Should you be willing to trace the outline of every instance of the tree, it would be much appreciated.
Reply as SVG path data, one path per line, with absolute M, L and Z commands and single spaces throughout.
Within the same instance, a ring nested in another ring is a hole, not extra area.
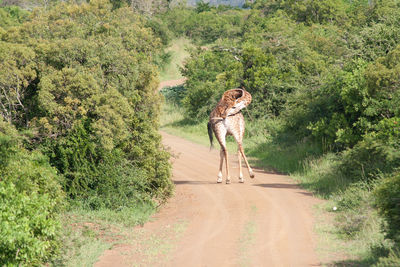
M 13 75 L 3 70 L 0 75 L 2 115 L 22 130 L 29 130 L 31 134 L 30 142 L 33 147 L 42 149 L 53 164 L 65 178 L 65 188 L 70 197 L 83 201 L 97 203 L 89 206 L 98 208 L 102 205 L 111 208 L 127 205 L 133 206 L 139 201 L 146 201 L 151 204 L 154 198 L 161 202 L 172 193 L 172 184 L 169 179 L 170 169 L 167 152 L 163 150 L 157 128 L 160 103 L 160 99 L 156 91 L 158 81 L 154 58 L 160 51 L 162 46 L 159 38 L 155 37 L 152 29 L 146 27 L 144 18 L 127 7 L 114 10 L 111 4 L 102 0 L 96 0 L 89 3 L 78 4 L 62 3 L 46 9 L 37 9 L 33 12 L 30 20 L 19 27 L 10 28 L 3 37 L 4 52 L 0 54 L 0 69 L 13 71 Z M 111 192 L 117 188 L 124 191 L 119 193 L 128 197 L 111 200 L 107 192 Z M 119 172 L 99 172 L 111 166 L 121 170 L 128 166 L 131 171 L 123 175 Z M 128 182 L 132 185 L 141 184 L 141 186 L 119 186 Z M 99 186 L 105 184 L 111 187 L 107 190 Z M 126 200 L 133 195 L 136 202 Z M 48 24 L 54 25 L 49 29 Z
M 209 3 L 205 3 L 203 0 L 201 1 L 200 1 L 196 3 L 196 7 L 195 9 L 197 13 L 203 13 L 201 12 L 211 11 L 212 8 Z

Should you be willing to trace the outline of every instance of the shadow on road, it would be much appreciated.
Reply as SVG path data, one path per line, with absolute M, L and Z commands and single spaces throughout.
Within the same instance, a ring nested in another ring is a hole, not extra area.
M 256 186 L 270 188 L 276 188 L 293 189 L 300 189 L 300 187 L 298 185 L 294 184 L 289 184 L 275 183 L 271 183 L 269 184 L 255 184 L 252 186 Z
M 252 186 L 257 186 L 267 188 L 276 188 L 289 189 L 293 189 L 300 190 L 302 189 L 299 185 L 293 184 L 272 183 L 270 184 L 255 184 Z M 313 193 L 304 191 L 299 191 L 296 193 L 302 194 L 306 196 L 314 197 Z

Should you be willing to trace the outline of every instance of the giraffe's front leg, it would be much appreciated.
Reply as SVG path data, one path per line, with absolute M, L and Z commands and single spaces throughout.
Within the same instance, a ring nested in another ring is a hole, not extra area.
M 242 155 L 244 160 L 249 172 L 250 178 L 254 178 L 255 176 L 252 169 L 249 164 L 245 155 L 244 152 L 243 148 L 241 144 L 239 144 L 239 149 Z
M 241 154 L 240 149 L 238 149 L 238 156 L 239 172 L 239 183 L 244 183 L 243 173 L 242 172 L 241 157 L 242 157 Z

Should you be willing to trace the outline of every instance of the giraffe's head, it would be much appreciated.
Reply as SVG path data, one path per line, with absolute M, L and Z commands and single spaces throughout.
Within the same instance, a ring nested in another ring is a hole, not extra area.
M 222 118 L 225 118 L 230 115 L 234 114 L 238 112 L 249 104 L 250 104 L 251 100 L 251 95 L 246 90 L 238 88 L 230 90 L 229 90 L 224 93 L 217 107 L 218 112 Z

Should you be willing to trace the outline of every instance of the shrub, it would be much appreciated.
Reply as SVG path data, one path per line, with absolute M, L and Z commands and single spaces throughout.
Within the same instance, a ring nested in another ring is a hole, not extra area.
M 60 224 L 58 218 L 54 213 L 55 203 L 48 194 L 40 194 L 37 192 L 29 193 L 20 190 L 12 183 L 0 181 L 0 218 L 0 264 L 3 265 L 17 265 L 21 264 L 25 265 L 39 265 L 47 260 L 56 252 L 59 245 L 57 238 L 60 228 Z
M 60 229 L 58 214 L 63 208 L 64 194 L 61 190 L 60 179 L 55 169 L 50 166 L 47 158 L 37 151 L 29 152 L 21 147 L 20 137 L 12 127 L 7 123 L 0 121 L 0 168 L 0 265 L 39 265 L 47 260 L 56 253 L 59 247 L 59 242 L 58 238 Z M 11 133 L 15 136 L 7 135 Z
M 164 88 L 160 91 L 167 101 L 173 104 L 180 106 L 182 105 L 182 101 L 185 96 L 186 92 L 186 89 L 184 85 L 179 85 L 181 86 L 167 87 Z
M 169 165 L 160 165 L 164 160 L 167 161 L 169 155 L 165 152 L 159 155 L 166 155 L 157 162 L 157 166 L 153 166 L 149 164 L 140 166 L 133 161 L 127 158 L 127 153 L 120 149 L 106 150 L 94 144 L 89 123 L 82 123 L 77 125 L 67 137 L 56 141 L 49 141 L 43 145 L 43 150 L 48 154 L 52 155 L 51 160 L 52 164 L 58 168 L 65 178 L 64 183 L 64 187 L 67 193 L 74 202 L 78 201 L 83 207 L 96 210 L 106 208 L 118 210 L 124 207 L 135 207 L 138 203 L 154 205 L 153 198 L 162 201 L 170 195 L 172 191 L 172 184 L 169 179 Z M 151 168 L 160 169 L 157 175 L 151 174 Z M 163 174 L 164 167 L 166 171 Z
M 390 250 L 388 255 L 385 257 L 383 257 L 379 258 L 378 262 L 372 266 L 381 267 L 387 267 L 400 266 L 400 253 L 399 249 L 393 249 L 391 250 Z
M 12 26 L 18 25 L 23 22 L 27 19 L 29 14 L 28 11 L 24 10 L 17 6 L 6 6 L 4 7 L 0 7 L 0 27 L 7 28 L 8 28 Z
M 390 119 L 384 119 L 375 127 L 375 131 L 365 135 L 362 141 L 358 143 L 351 149 L 349 149 L 343 153 L 342 170 L 350 179 L 363 179 L 367 181 L 377 177 L 378 174 L 385 173 L 391 173 L 395 168 L 400 167 L 400 133 L 399 118 L 395 117 Z
M 345 12 L 346 6 L 343 1 L 339 0 L 330 1 L 326 0 L 322 0 L 318 1 L 307 0 L 299 2 L 299 1 L 290 0 L 288 1 L 279 1 L 284 9 L 290 14 L 299 22 L 304 22 L 308 24 L 317 23 L 323 23 L 342 22 L 345 20 L 346 16 Z
M 185 66 L 181 73 L 188 78 L 185 84 L 186 91 L 185 96 L 182 101 L 183 105 L 187 112 L 186 115 L 191 117 L 200 119 L 207 117 L 218 101 L 225 90 L 231 89 L 239 85 L 238 78 L 242 64 L 238 62 L 228 52 L 199 51 L 195 51 Z
M 66 192 L 71 198 L 91 202 L 86 206 L 117 208 L 125 203 L 129 206 L 134 205 L 126 199 L 132 197 L 137 201 L 142 196 L 146 202 L 150 197 L 162 201 L 172 193 L 172 186 L 168 153 L 163 149 L 157 127 L 161 99 L 156 92 L 157 80 L 156 55 L 161 55 L 162 41 L 168 42 L 167 30 L 156 20 L 146 20 L 127 7 L 114 9 L 107 0 L 96 0 L 81 4 L 61 2 L 44 9 L 39 8 L 32 12 L 30 20 L 19 26 L 8 29 L 0 43 L 0 49 L 11 53 L 0 53 L 0 69 L 10 70 L 17 75 L 0 74 L 0 105 L 7 107 L 1 110 L 0 115 L 17 126 L 19 130 L 29 130 L 31 134 L 28 142 L 32 149 L 40 148 L 50 159 L 51 164 L 55 166 L 65 179 L 63 184 Z M 110 195 L 120 190 L 121 198 Z M 144 176 L 147 182 L 143 186 Z M 115 167 L 114 173 L 110 165 Z
M 398 247 L 400 243 L 400 172 L 395 172 L 394 174 L 386 176 L 374 191 L 375 203 L 380 213 L 385 219 L 387 222 L 386 228 L 388 237 L 397 242 Z

